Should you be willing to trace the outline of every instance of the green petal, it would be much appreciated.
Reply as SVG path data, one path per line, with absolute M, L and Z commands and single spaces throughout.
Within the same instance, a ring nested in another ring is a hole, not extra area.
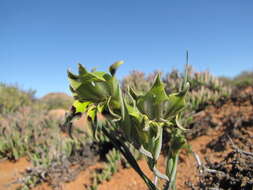
M 88 73 L 86 69 L 85 70 L 85 66 L 84 68 L 79 62 L 78 67 L 79 75 L 83 75 L 87 73 Z
M 154 120 L 160 120 L 163 116 L 163 104 L 168 98 L 164 88 L 164 85 L 161 80 L 159 74 L 158 74 L 156 78 L 155 82 L 151 89 L 143 96 L 139 96 L 137 99 L 137 106 L 138 108 L 141 112 L 149 117 L 149 119 Z
M 81 82 L 79 82 L 79 81 L 75 79 L 69 78 L 70 85 L 71 87 L 74 91 L 80 87 L 81 86 Z
M 78 75 L 73 74 L 71 71 L 67 70 L 68 78 L 75 80 L 77 80 L 79 78 Z
M 99 103 L 97 107 L 98 111 L 98 112 L 102 113 L 105 108 L 106 104 L 107 103 L 102 102 L 100 103 Z
M 87 112 L 87 116 L 93 120 L 91 121 L 95 121 L 95 119 L 97 111 L 95 107 L 91 107 Z
M 118 61 L 116 62 L 109 67 L 109 70 L 112 76 L 114 76 L 116 72 L 116 71 L 120 65 L 121 65 L 125 62 L 121 61 Z
M 134 100 L 138 100 L 136 99 L 141 95 L 139 95 L 130 87 L 129 86 L 128 91 L 129 93 Z
M 77 100 L 75 101 L 74 101 L 73 105 L 76 109 L 76 113 L 81 113 L 85 112 L 87 108 L 91 103 L 92 102 L 81 102 Z
M 170 94 L 168 100 L 164 102 L 164 112 L 166 120 L 168 118 L 170 118 L 175 117 L 178 113 L 184 109 L 186 104 L 185 101 L 185 97 L 181 95 L 179 94 L 181 93 L 172 93 L 174 94 Z

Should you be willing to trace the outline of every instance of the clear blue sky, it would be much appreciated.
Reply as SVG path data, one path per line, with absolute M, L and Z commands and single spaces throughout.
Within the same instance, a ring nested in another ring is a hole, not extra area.
M 104 70 L 112 63 L 117 60 L 124 60 L 125 64 L 120 69 L 117 75 L 121 78 L 134 69 L 140 70 L 149 73 L 156 69 L 166 72 L 173 68 L 182 69 L 185 63 L 185 52 L 187 48 L 190 53 L 190 62 L 198 71 L 208 69 L 216 75 L 234 76 L 243 70 L 253 70 L 253 0 L 141 0 L 0 0 L 0 81 L 10 83 L 17 83 L 25 89 L 31 88 L 36 89 L 39 97 L 49 92 L 61 91 L 68 92 L 68 83 L 65 71 L 69 68 L 76 72 L 77 62 L 81 63 L 90 69 L 94 67 Z

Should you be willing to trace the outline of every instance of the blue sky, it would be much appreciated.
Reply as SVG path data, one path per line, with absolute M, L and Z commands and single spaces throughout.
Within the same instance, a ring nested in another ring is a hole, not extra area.
M 72 71 L 76 71 L 78 61 L 90 69 L 96 66 L 98 70 L 106 70 L 109 65 L 117 60 L 124 60 L 125 64 L 120 69 L 117 75 L 120 79 L 134 69 L 140 70 L 148 73 L 157 69 L 166 72 L 173 68 L 182 69 L 185 63 L 185 52 L 187 48 L 190 53 L 190 63 L 199 71 L 207 69 L 217 75 L 233 76 L 244 70 L 253 70 L 253 0 L 248 0 L 127 0 L 0 0 L 0 82 L 17 83 L 24 89 L 36 89 L 38 98 L 49 92 L 69 92 L 66 71 L 70 67 Z

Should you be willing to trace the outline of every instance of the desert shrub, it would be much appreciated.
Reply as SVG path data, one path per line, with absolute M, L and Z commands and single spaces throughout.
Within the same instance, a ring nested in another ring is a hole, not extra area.
M 229 86 L 235 88 L 233 89 L 240 88 L 238 89 L 243 88 L 244 88 L 248 86 L 252 86 L 253 84 L 253 72 L 251 71 L 242 71 L 241 73 L 236 76 L 231 78 L 223 76 L 218 78 L 220 79 L 218 80 L 222 81 L 222 82 L 225 86 Z
M 163 78 L 163 82 L 165 83 L 165 88 L 167 93 L 171 93 L 175 92 L 180 89 L 180 86 L 183 80 L 183 76 L 184 77 L 182 73 L 180 73 L 177 69 L 173 69 L 172 71 L 167 73 Z
M 20 157 L 25 155 L 28 152 L 32 152 L 38 143 L 40 143 L 43 137 L 46 141 L 46 136 L 44 136 L 45 132 L 52 128 L 54 126 L 58 126 L 52 121 L 46 120 L 46 113 L 42 111 L 35 110 L 31 107 L 21 107 L 18 111 L 11 113 L 3 115 L 1 117 L 0 128 L 1 126 L 0 141 L 1 145 L 0 150 L 0 156 L 5 157 L 16 160 Z
M 106 161 L 104 166 L 102 170 L 100 169 L 96 170 L 93 174 L 92 182 L 91 186 L 88 187 L 89 190 L 97 190 L 99 185 L 100 184 L 111 179 L 112 176 L 118 171 L 120 164 L 121 156 L 119 151 L 113 148 L 113 149 L 109 151 L 106 155 Z
M 33 168 L 27 169 L 23 175 L 20 188 L 21 190 L 31 189 L 37 185 L 43 182 L 49 183 L 54 189 L 60 188 L 61 184 L 68 182 L 74 179 L 79 173 L 81 171 L 93 163 L 97 161 L 96 150 L 93 149 L 93 145 L 79 139 L 71 139 L 67 137 L 57 136 L 54 138 L 52 138 L 39 146 L 36 147 L 34 152 L 29 153 L 29 157 L 33 164 Z
M 124 78 L 122 82 L 122 87 L 124 92 L 127 92 L 128 87 L 132 87 L 135 90 L 139 92 L 143 92 L 147 91 L 150 87 L 152 83 L 149 81 L 148 77 L 145 76 L 145 73 L 135 70 L 133 71 L 131 71 L 129 75 Z
M 225 83 L 217 77 L 213 76 L 210 72 L 206 71 L 201 72 L 197 72 L 190 66 L 188 66 L 187 69 L 188 76 L 188 80 L 190 84 L 189 92 L 186 98 L 188 99 L 188 106 L 187 110 L 190 112 L 203 108 L 203 105 L 210 103 L 214 103 L 220 99 L 224 97 L 228 97 L 231 93 L 231 86 L 223 84 Z M 127 93 L 127 86 L 131 87 L 138 92 L 144 93 L 152 86 L 152 82 L 157 72 L 152 73 L 146 76 L 143 72 L 133 71 L 127 76 L 123 79 L 122 84 L 123 91 Z M 175 69 L 163 76 L 162 79 L 165 85 L 165 89 L 167 93 L 173 93 L 178 91 L 181 87 L 181 85 L 184 79 L 184 73 L 179 72 L 179 71 Z
M 222 81 L 215 77 L 210 73 L 210 72 L 206 71 L 204 72 L 196 73 L 196 72 L 191 75 L 189 75 L 189 81 L 192 86 L 188 98 L 189 96 L 189 104 L 192 108 L 190 109 L 194 110 L 198 110 L 202 106 L 208 103 L 215 103 L 222 98 L 225 98 L 230 96 L 231 92 L 231 87 L 229 86 L 225 86 Z
M 226 86 L 232 86 L 233 84 L 233 78 L 224 76 L 221 76 L 217 78 Z
M 23 107 L 18 109 L 20 110 L 15 112 L 2 115 L 1 114 L 0 127 L 1 131 L 0 136 L 0 157 L 6 157 L 9 159 L 13 160 L 17 160 L 22 156 L 24 156 L 26 152 L 30 149 L 30 145 L 33 146 L 30 143 L 33 137 L 32 133 L 35 132 L 36 134 L 36 128 L 42 120 L 43 114 L 36 111 L 37 112 L 31 111 L 31 107 Z
M 41 110 L 37 110 L 31 107 L 22 107 L 19 111 L 7 114 L 1 116 L 0 125 L 0 157 L 6 157 L 12 160 L 17 160 L 24 155 L 29 156 L 35 165 L 42 164 L 36 160 L 40 159 L 43 163 L 42 159 L 54 160 L 57 155 L 63 153 L 67 158 L 72 154 L 71 147 L 74 146 L 78 147 L 81 141 L 83 143 L 87 142 L 88 137 L 85 135 L 78 135 L 77 129 L 74 134 L 77 139 L 73 140 L 67 138 L 60 132 L 59 121 L 53 120 L 48 116 L 46 111 Z
M 33 105 L 32 104 L 35 102 L 35 98 L 34 96 L 36 91 L 32 90 L 28 90 L 28 91 L 23 90 L 17 85 L 9 85 L 2 83 L 0 83 L 0 113 L 6 113 L 13 112 L 17 111 L 20 107 Z
M 73 98 L 64 93 L 49 93 L 41 98 L 40 101 L 45 105 L 46 109 L 50 110 L 55 109 L 66 109 L 66 110 L 70 108 L 73 101 Z
M 135 71 L 131 71 L 129 75 L 124 78 L 123 79 L 121 83 L 122 88 L 123 92 L 127 93 L 129 86 L 137 92 L 146 92 L 149 90 L 153 83 L 154 77 L 155 79 L 156 74 L 161 73 L 160 71 L 156 71 L 146 76 L 144 72 L 139 72 L 141 71 L 133 70 Z
M 253 72 L 251 71 L 244 71 L 242 72 L 233 79 L 233 82 L 232 82 L 235 87 L 242 88 L 249 86 L 252 86 L 253 84 Z
M 49 111 L 39 109 L 32 107 L 21 107 L 18 111 L 0 115 L 0 158 L 6 158 L 15 161 L 22 157 L 28 157 L 34 166 L 26 172 L 22 182 L 22 186 L 21 189 L 28 189 L 43 181 L 49 181 L 53 183 L 49 178 L 54 178 L 52 175 L 58 176 L 58 183 L 61 183 L 62 178 L 70 176 L 71 168 L 66 171 L 66 169 L 74 163 L 81 166 L 87 166 L 87 159 L 91 164 L 95 159 L 96 152 L 89 148 L 90 139 L 85 135 L 87 134 L 77 130 L 73 130 L 73 138 L 68 137 L 61 132 L 59 127 L 60 121 L 50 118 L 47 113 Z M 63 175 L 56 174 L 62 171 Z

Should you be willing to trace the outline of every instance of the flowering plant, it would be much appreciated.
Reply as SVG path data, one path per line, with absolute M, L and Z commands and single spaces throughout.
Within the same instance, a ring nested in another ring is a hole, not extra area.
M 124 62 L 120 61 L 110 66 L 109 73 L 94 71 L 88 72 L 80 63 L 78 76 L 68 71 L 68 76 L 70 83 L 70 88 L 75 99 L 73 106 L 75 114 L 81 113 L 85 113 L 91 122 L 95 138 L 98 131 L 102 132 L 126 158 L 129 163 L 142 178 L 150 190 L 158 190 L 157 183 L 159 178 L 167 181 L 164 190 L 171 189 L 175 189 L 176 170 L 179 150 L 186 145 L 186 140 L 183 134 L 184 129 L 179 123 L 180 114 L 186 106 L 185 97 L 189 87 L 189 83 L 185 80 L 182 85 L 181 89 L 178 93 L 166 94 L 164 85 L 160 78 L 159 73 L 156 77 L 153 85 L 149 91 L 144 94 L 137 94 L 133 89 L 129 88 L 128 93 L 123 94 L 119 82 L 115 77 L 116 69 Z M 154 174 L 154 181 L 152 182 L 143 172 L 127 146 L 126 142 L 130 143 L 143 154 L 146 156 L 148 165 Z M 162 147 L 163 133 L 164 129 L 170 131 L 169 149 L 167 153 L 166 173 L 162 174 L 156 167 L 157 161 L 161 152 Z

